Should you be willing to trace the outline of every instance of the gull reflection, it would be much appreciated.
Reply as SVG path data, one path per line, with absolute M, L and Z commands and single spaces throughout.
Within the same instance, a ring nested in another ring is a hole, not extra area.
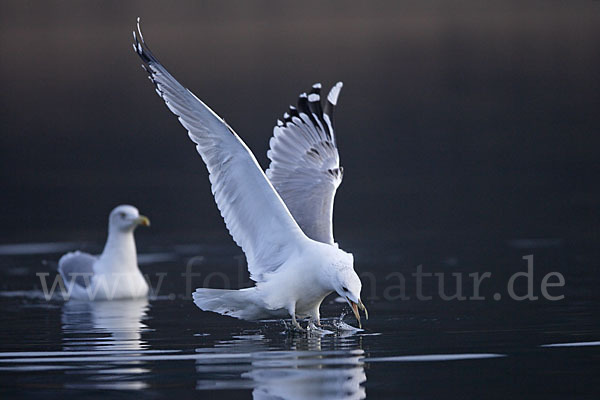
M 223 359 L 216 357 L 197 360 L 196 370 L 201 375 L 208 375 L 212 379 L 200 379 L 197 383 L 197 390 L 232 389 L 252 389 L 253 399 L 362 399 L 367 396 L 363 385 L 367 380 L 362 361 L 364 353 L 360 346 L 360 337 L 305 337 L 286 339 L 284 343 L 274 343 L 260 334 L 234 336 L 232 340 L 220 342 L 213 348 L 196 349 L 201 353 L 223 354 Z M 239 358 L 232 358 L 232 354 L 238 354 Z
M 125 352 L 129 355 L 136 354 L 143 354 L 148 345 L 142 338 L 142 332 L 148 329 L 144 322 L 149 306 L 147 299 L 131 299 L 133 300 L 91 302 L 71 300 L 63 305 L 62 311 L 63 351 L 87 352 L 94 351 L 99 356 L 107 355 L 107 362 L 100 361 L 94 364 L 88 364 L 80 370 L 71 372 L 73 375 L 85 374 L 89 377 L 83 382 L 72 382 L 67 385 L 71 388 L 142 389 L 147 387 L 147 383 L 136 378 L 150 371 L 146 368 L 142 368 L 144 361 L 121 361 L 108 360 L 109 356 L 114 356 L 115 352 Z
M 72 300 L 65 303 L 62 310 L 62 316 L 65 350 L 89 350 L 93 349 L 104 350 L 138 350 L 146 348 L 147 344 L 142 339 L 141 334 L 147 327 L 142 321 L 146 316 L 148 309 L 148 300 L 144 298 L 131 300 L 113 301 L 101 301 L 93 302 Z

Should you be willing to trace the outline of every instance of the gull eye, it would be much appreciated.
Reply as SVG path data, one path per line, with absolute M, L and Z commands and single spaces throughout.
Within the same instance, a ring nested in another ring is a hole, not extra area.
M 121 218 L 125 218 L 126 216 L 127 215 L 123 212 L 120 212 L 119 215 Z
M 345 292 L 349 292 L 349 290 L 345 287 L 344 287 L 341 289 Z

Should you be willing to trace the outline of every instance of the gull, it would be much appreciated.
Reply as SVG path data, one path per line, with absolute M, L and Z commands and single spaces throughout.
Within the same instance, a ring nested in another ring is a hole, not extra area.
M 319 84 L 313 85 L 310 94 L 301 93 L 296 107 L 291 106 L 275 127 L 268 154 L 271 163 L 265 174 L 250 149 L 225 121 L 173 77 L 151 52 L 142 35 L 138 18 L 133 47 L 142 60 L 156 91 L 186 130 L 207 168 L 214 198 L 230 234 L 246 256 L 250 276 L 256 286 L 235 290 L 199 288 L 193 293 L 194 302 L 200 309 L 251 321 L 290 316 L 295 327 L 304 332 L 296 318 L 309 318 L 308 329 L 320 324 L 320 306 L 325 297 L 334 292 L 347 301 L 361 327 L 359 308 L 369 315 L 360 298 L 362 284 L 353 266 L 353 255 L 338 248 L 334 241 L 332 222 L 334 195 L 343 177 L 333 127 L 333 113 L 342 85 L 341 81 L 331 89 L 322 107 Z
M 138 267 L 135 241 L 133 233 L 138 225 L 150 226 L 150 221 L 146 216 L 140 215 L 138 209 L 130 205 L 119 205 L 111 211 L 109 216 L 108 237 L 103 251 L 100 256 L 94 256 L 80 251 L 70 252 L 62 256 L 59 261 L 58 270 L 68 288 L 68 292 L 71 298 L 79 300 L 109 300 L 145 297 L 148 293 L 149 287 Z

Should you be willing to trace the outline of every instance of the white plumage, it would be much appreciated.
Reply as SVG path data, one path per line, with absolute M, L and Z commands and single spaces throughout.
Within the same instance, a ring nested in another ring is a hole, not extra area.
M 271 164 L 266 176 L 252 153 L 234 130 L 192 93 L 181 85 L 163 66 L 147 47 L 141 34 L 138 21 L 138 37 L 134 31 L 134 49 L 142 59 L 157 92 L 186 129 L 208 169 L 213 195 L 230 234 L 245 253 L 251 278 L 257 283 L 255 287 L 237 290 L 226 290 L 199 288 L 193 293 L 194 301 L 201 309 L 248 320 L 253 320 L 290 315 L 299 329 L 295 316 L 310 317 L 312 322 L 319 324 L 319 305 L 329 293 L 336 291 L 348 301 L 358 319 L 358 307 L 365 309 L 360 300 L 361 282 L 353 268 L 353 256 L 334 246 L 331 221 L 335 191 L 341 180 L 338 154 L 333 134 L 332 113 L 342 83 L 337 84 L 329 94 L 325 110 L 321 110 L 319 93 L 320 85 L 314 85 L 310 102 L 306 94 L 301 95 L 297 108 L 291 107 L 285 118 L 275 129 L 269 153 Z

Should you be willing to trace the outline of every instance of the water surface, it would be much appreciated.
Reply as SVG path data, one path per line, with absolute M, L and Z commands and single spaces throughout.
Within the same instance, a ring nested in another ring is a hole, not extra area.
M 577 271 L 564 268 L 572 260 L 574 249 L 560 241 L 548 242 L 520 243 L 529 246 L 542 244 L 541 248 L 525 248 L 512 242 L 496 243 L 507 254 L 506 259 L 482 258 L 475 263 L 464 254 L 430 250 L 426 258 L 415 245 L 412 251 L 400 250 L 397 244 L 353 243 L 359 271 L 373 273 L 362 280 L 374 279 L 373 291 L 365 286 L 363 294 L 371 315 L 362 332 L 349 328 L 356 323 L 343 314 L 344 305 L 329 297 L 321 308 L 325 324 L 332 328 L 339 325 L 341 316 L 349 330 L 335 330 L 335 334 L 303 334 L 287 331 L 281 321 L 251 323 L 200 311 L 187 296 L 183 274 L 189 261 L 202 252 L 204 259 L 190 268 L 201 277 L 193 277 L 192 286 L 199 285 L 207 274 L 220 270 L 235 283 L 238 278 L 237 250 L 232 246 L 199 246 L 187 243 L 140 245 L 142 269 L 156 285 L 158 273 L 166 274 L 158 294 L 149 299 L 107 302 L 64 301 L 57 295 L 46 302 L 36 272 L 55 273 L 52 263 L 64 249 L 64 244 L 4 246 L 1 260 L 2 288 L 0 292 L 0 386 L 3 393 L 56 398 L 64 395 L 63 389 L 77 389 L 77 393 L 102 395 L 133 391 L 146 398 L 160 395 L 233 398 L 338 399 L 386 398 L 493 397 L 500 394 L 526 398 L 597 394 L 600 386 L 596 371 L 600 354 L 600 325 L 597 317 L 597 302 L 586 294 L 598 283 L 593 279 L 579 280 Z M 415 261 L 423 256 L 426 271 L 466 272 L 489 270 L 501 275 L 488 286 L 482 286 L 483 301 L 443 301 L 435 296 L 434 284 L 424 284 L 423 293 L 434 295 L 431 301 L 419 301 L 407 283 L 408 300 L 386 299 L 386 290 L 393 282 L 390 273 L 403 272 L 408 278 L 415 269 Z M 565 299 L 558 301 L 495 301 L 489 294 L 504 284 L 501 267 L 512 273 L 525 270 L 525 263 L 519 255 L 533 251 L 543 272 L 554 268 L 566 274 Z M 99 245 L 85 242 L 82 246 L 94 250 Z

